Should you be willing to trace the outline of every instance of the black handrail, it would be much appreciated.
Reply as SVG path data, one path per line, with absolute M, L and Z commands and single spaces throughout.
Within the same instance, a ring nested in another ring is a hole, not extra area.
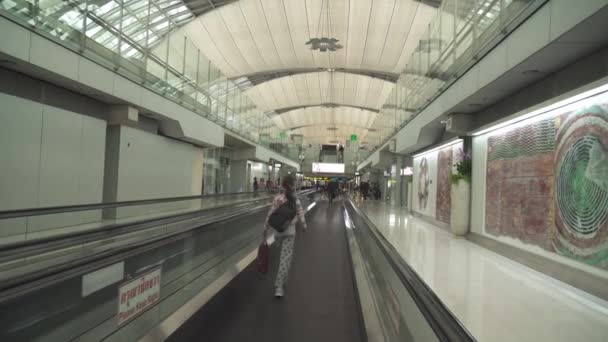
M 68 261 L 60 265 L 56 265 L 39 272 L 29 274 L 21 275 L 8 282 L 0 283 L 0 303 L 7 301 L 57 283 L 75 276 L 84 274 L 93 270 L 99 269 L 106 266 L 146 250 L 149 250 L 192 235 L 190 230 L 185 232 L 176 232 L 166 236 L 156 236 L 145 240 L 133 242 L 126 246 L 121 246 L 77 259 Z M 243 215 L 243 212 L 236 212 L 232 211 L 230 215 L 205 223 L 204 226 L 217 222 Z M 313 189 L 302 190 L 297 192 L 297 196 L 305 196 L 317 192 Z M 259 210 L 259 207 L 248 210 Z
M 440 341 L 453 342 L 453 341 L 474 342 L 477 341 L 472 335 L 442 301 L 437 296 L 434 292 L 415 271 L 399 254 L 389 241 L 383 236 L 365 214 L 349 199 L 347 204 L 354 210 L 367 226 L 373 238 L 388 261 L 391 267 L 404 286 L 431 327 Z
M 234 195 L 243 195 L 252 194 L 255 192 L 235 192 L 233 193 L 210 194 L 204 195 L 199 195 L 176 197 L 136 200 L 102 203 L 96 203 L 72 205 L 35 208 L 18 209 L 14 210 L 0 211 L 0 220 L 7 219 L 34 216 L 72 212 L 121 207 L 154 204 L 190 200 L 201 199 L 213 197 L 229 196 Z M 272 191 L 260 191 L 257 193 L 272 193 Z

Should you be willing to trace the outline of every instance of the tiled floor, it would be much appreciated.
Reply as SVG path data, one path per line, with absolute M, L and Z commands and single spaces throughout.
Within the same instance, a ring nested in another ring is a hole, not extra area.
M 405 213 L 403 209 L 395 209 L 379 201 L 368 201 L 359 205 L 367 215 L 406 260 L 475 337 L 480 341 L 586 341 L 608 341 L 608 302 L 579 290 L 470 242 L 463 238 L 456 237 L 449 232 Z

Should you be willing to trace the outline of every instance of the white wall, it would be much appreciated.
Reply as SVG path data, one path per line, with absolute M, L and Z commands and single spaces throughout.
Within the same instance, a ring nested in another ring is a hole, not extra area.
M 484 234 L 485 220 L 486 169 L 487 153 L 487 136 L 481 136 L 472 138 L 472 164 L 471 199 L 470 231 L 475 233 Z
M 86 116 L 19 97 L 0 93 L 0 164 L 0 210 L 92 203 L 102 202 L 103 176 L 106 125 L 105 121 Z M 41 231 L 56 227 L 95 221 L 99 219 L 99 211 L 49 216 L 42 216 L 30 219 L 0 220 L 0 237 L 10 237 L 14 240 L 26 239 L 26 232 L 33 238 Z
M 125 126 L 121 126 L 120 131 L 119 160 L 117 196 L 118 201 L 136 200 L 143 199 L 197 195 L 201 193 L 203 150 L 193 145 Z
M 152 113 L 158 114 L 163 120 L 161 126 L 175 138 L 213 146 L 224 146 L 224 130 L 221 126 L 182 106 L 124 77 L 109 69 L 103 67 L 78 54 L 51 41 L 26 28 L 22 27 L 7 19 L 0 17 L 0 52 L 18 60 L 25 67 L 32 65 L 43 70 L 56 74 L 52 80 L 56 77 L 62 77 L 71 82 L 74 87 L 95 89 L 92 93 L 105 94 Z

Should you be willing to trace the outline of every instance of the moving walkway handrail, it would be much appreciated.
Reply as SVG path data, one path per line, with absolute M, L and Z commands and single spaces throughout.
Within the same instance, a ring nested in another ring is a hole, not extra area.
M 131 255 L 134 255 L 143 251 L 155 248 L 183 238 L 189 234 L 189 230 L 163 236 L 159 236 L 140 242 L 130 243 L 129 246 L 123 246 L 115 248 L 81 258 L 68 261 L 48 268 L 43 271 L 30 274 L 19 275 L 9 281 L 0 282 L 0 303 L 50 285 L 78 274 L 83 274 L 89 271 L 100 268 L 121 260 Z M 229 215 L 204 224 L 206 225 L 243 215 L 243 212 L 233 212 Z M 298 191 L 296 196 L 305 196 L 315 192 L 314 189 Z M 265 199 L 263 198 L 255 198 L 250 201 L 251 203 Z M 76 238 L 80 235 L 85 235 L 86 231 L 84 234 L 77 234 L 68 238 Z M 139 224 L 141 222 L 135 222 L 124 226 Z M 207 210 L 198 210 L 193 213 L 199 213 Z M 9 248 L 19 248 L 22 246 L 10 246 Z M 259 210 L 261 206 L 249 210 Z M 19 253 L 19 251 L 14 251 L 13 256 Z M 163 220 L 162 216 L 154 220 Z M 43 244 L 47 241 L 38 241 Z M 56 239 L 49 239 L 51 242 Z M 192 214 L 192 212 L 183 214 Z
M 114 202 L 85 204 L 58 206 L 37 208 L 31 208 L 1 211 L 0 212 L 0 220 L 4 219 L 17 218 L 29 216 L 37 216 L 90 210 L 116 208 L 120 207 L 144 205 L 163 203 L 192 200 L 235 195 L 243 195 L 252 194 L 255 192 L 235 192 L 233 193 L 226 193 L 188 196 L 150 199 Z M 266 193 L 273 193 L 273 191 L 258 191 L 259 194 Z
M 53 243 L 58 247 L 80 240 L 82 237 L 89 236 L 89 239 L 102 234 L 106 234 L 132 226 L 143 225 L 150 222 L 175 219 L 176 220 L 209 211 L 223 209 L 229 206 L 242 205 L 266 199 L 271 196 L 266 197 L 256 197 L 249 200 L 235 203 L 229 203 L 213 207 L 194 209 L 190 211 L 178 212 L 168 212 L 161 216 L 150 218 L 143 216 L 139 220 L 123 223 L 115 223 L 104 225 L 94 229 L 53 235 L 38 239 L 20 241 L 13 243 L 0 245 L 0 262 L 5 254 L 10 254 L 15 255 L 13 251 L 19 250 L 30 249 L 30 253 L 34 250 L 38 250 L 40 245 L 49 245 Z M 33 215 L 26 215 L 28 214 L 3 217 L 2 214 L 8 212 L 0 212 L 0 219 L 50 214 L 57 214 L 97 209 L 116 208 L 126 206 L 130 206 L 142 204 L 152 204 L 172 202 L 185 199 L 201 199 L 214 196 L 202 195 L 204 196 L 192 196 L 156 199 L 94 204 L 90 204 L 49 208 L 27 209 L 12 211 L 12 213 L 19 211 L 23 213 L 38 210 L 43 213 L 37 213 Z M 253 194 L 253 192 L 240 192 L 236 193 L 216 194 L 228 196 L 232 195 Z M 306 195 L 314 191 L 309 189 L 297 192 L 298 196 Z M 257 193 L 268 194 L 272 194 L 274 191 L 265 191 Z
M 390 242 L 383 236 L 367 216 L 352 202 L 352 198 L 348 198 L 348 202 L 353 209 L 363 220 L 368 227 L 369 231 L 393 270 L 404 286 L 431 327 L 440 341 L 453 342 L 453 341 L 474 342 L 476 340 L 466 328 L 416 272 L 400 255 Z

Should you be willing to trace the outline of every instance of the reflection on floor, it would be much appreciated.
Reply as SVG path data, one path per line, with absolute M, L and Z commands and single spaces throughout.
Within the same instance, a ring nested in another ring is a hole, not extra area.
M 359 205 L 390 242 L 474 336 L 478 341 L 608 341 L 608 302 L 593 296 L 531 269 L 461 238 L 456 237 L 447 231 L 407 214 L 403 208 L 394 208 L 380 201 L 366 201 Z

